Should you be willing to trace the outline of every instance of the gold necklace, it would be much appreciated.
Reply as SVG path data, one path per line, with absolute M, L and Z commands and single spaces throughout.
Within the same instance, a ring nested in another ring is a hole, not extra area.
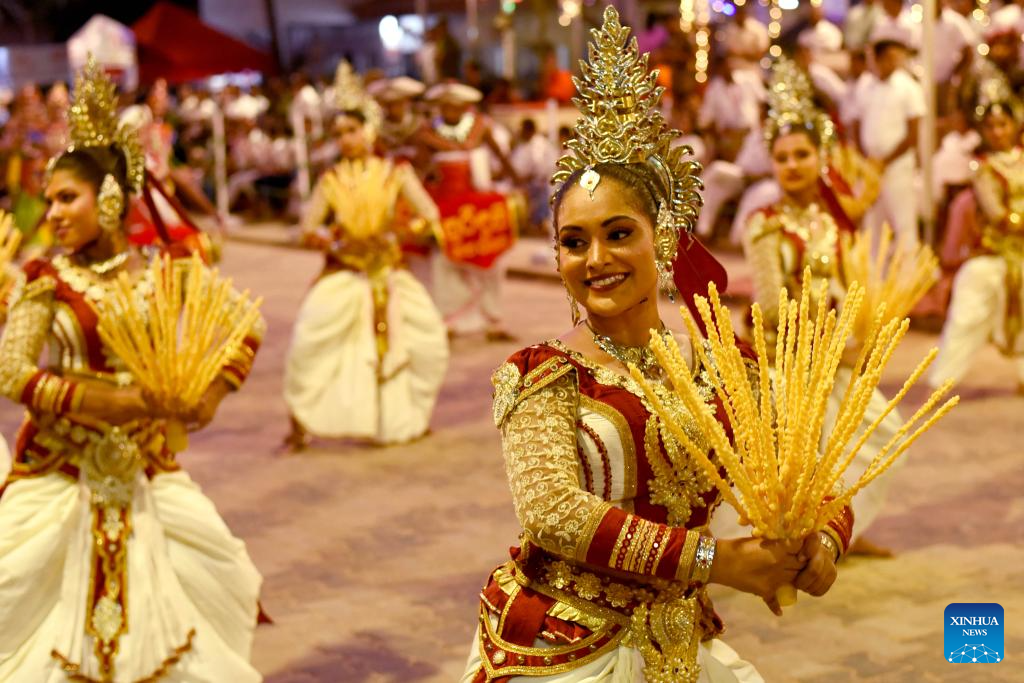
M 593 337 L 594 343 L 603 351 L 627 367 L 632 364 L 647 376 L 654 376 L 660 373 L 660 367 L 654 354 L 648 346 L 631 346 L 619 344 L 606 335 L 602 335 L 593 328 L 588 318 L 585 322 Z M 664 337 L 668 337 L 671 333 L 662 325 L 659 333 Z
M 95 263 L 87 264 L 87 268 L 98 275 L 104 275 L 116 269 L 125 263 L 129 256 L 129 251 L 123 251 L 106 260 Z

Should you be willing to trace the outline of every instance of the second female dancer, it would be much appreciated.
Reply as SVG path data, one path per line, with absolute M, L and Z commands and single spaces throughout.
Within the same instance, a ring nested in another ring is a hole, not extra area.
M 291 413 L 291 430 L 284 443 L 292 452 L 306 448 L 311 436 L 362 439 L 381 445 L 406 442 L 425 435 L 448 364 L 448 341 L 445 324 L 426 290 L 402 265 L 400 225 L 387 225 L 372 234 L 358 233 L 338 219 L 326 177 L 317 183 L 303 222 L 307 241 L 325 251 L 325 267 L 304 301 L 298 315 L 286 366 L 285 398 Z M 413 224 L 421 230 L 438 230 L 439 212 L 409 164 L 393 163 L 373 155 L 373 143 L 382 116 L 379 108 L 346 63 L 340 64 L 335 89 L 339 113 L 334 122 L 343 164 L 365 165 L 379 162 L 388 183 L 397 183 L 400 197 L 420 219 Z M 395 207 L 384 207 L 393 217 Z

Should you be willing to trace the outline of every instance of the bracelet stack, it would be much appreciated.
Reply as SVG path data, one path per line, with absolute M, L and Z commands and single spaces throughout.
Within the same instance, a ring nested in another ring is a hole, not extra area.
M 708 584 L 716 549 L 716 539 L 711 536 L 702 536 L 699 540 L 694 561 L 693 580 L 702 584 Z

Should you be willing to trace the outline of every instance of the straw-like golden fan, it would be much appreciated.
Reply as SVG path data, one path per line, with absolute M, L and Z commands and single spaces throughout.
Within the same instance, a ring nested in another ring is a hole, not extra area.
M 871 330 L 876 312 L 884 308 L 886 315 L 882 323 L 906 317 L 937 280 L 939 275 L 939 260 L 928 245 L 909 245 L 900 239 L 893 243 L 893 231 L 885 224 L 878 244 L 873 247 L 871 231 L 862 231 L 853 235 L 847 234 L 842 235 L 841 265 L 844 281 L 862 283 L 864 290 L 864 302 L 854 324 L 853 334 L 857 340 L 863 342 Z
M 324 176 L 322 181 L 325 197 L 334 213 L 335 221 L 344 228 L 347 235 L 355 239 L 366 239 L 380 234 L 389 227 L 401 185 L 390 161 L 374 157 L 363 160 L 343 160 Z
M 880 416 L 860 432 L 867 406 L 895 349 L 909 328 L 908 320 L 890 319 L 884 311 L 879 311 L 846 386 L 832 433 L 823 433 L 828 398 L 836 387 L 836 374 L 864 298 L 864 290 L 855 282 L 850 285 L 842 313 L 819 306 L 815 319 L 810 319 L 811 275 L 806 271 L 800 300 L 790 300 L 784 287 L 780 293 L 778 331 L 774 372 L 769 366 L 760 306 L 753 305 L 756 362 L 745 360 L 736 344 L 729 310 L 721 305 L 715 285 L 710 286 L 708 299 L 697 297 L 698 310 L 707 330 L 708 349 L 696 342 L 693 346 L 732 427 L 733 438 L 716 418 L 712 405 L 706 402 L 674 340 L 652 334 L 651 347 L 671 383 L 671 392 L 679 401 L 663 401 L 650 381 L 634 367 L 631 371 L 661 419 L 683 449 L 679 455 L 696 463 L 740 514 L 742 523 L 752 525 L 756 537 L 794 541 L 826 526 L 858 492 L 891 466 L 923 432 L 930 428 L 959 401 L 955 396 L 934 409 L 953 383 L 940 387 L 875 456 L 858 481 L 842 481 L 856 453 L 933 361 L 935 349 L 924 358 Z M 728 474 L 725 480 L 707 451 L 686 434 L 685 426 L 693 421 Z M 682 310 L 691 340 L 703 337 L 685 306 Z M 779 592 L 781 604 L 793 604 L 796 591 L 790 586 Z
M 120 275 L 110 297 L 101 302 L 99 313 L 99 332 L 104 342 L 126 365 L 136 380 L 168 415 L 183 415 L 197 407 L 207 390 L 241 344 L 259 318 L 258 309 L 263 300 L 249 301 L 246 292 L 239 296 L 234 292 L 230 279 L 220 278 L 217 269 L 207 270 L 196 253 L 191 259 L 174 261 L 167 255 L 153 259 L 144 277 L 152 282 L 152 295 L 141 300 L 134 284 L 124 272 Z M 180 421 L 173 419 L 168 422 L 168 445 L 175 453 L 187 447 L 187 435 Z
M 0 210 L 0 301 L 2 301 L 12 283 L 9 274 L 9 266 L 13 263 L 20 245 L 22 236 L 20 232 L 13 224 L 13 216 Z

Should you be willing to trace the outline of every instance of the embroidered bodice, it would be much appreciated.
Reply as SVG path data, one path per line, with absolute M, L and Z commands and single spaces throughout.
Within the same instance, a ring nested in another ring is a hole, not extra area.
M 1024 148 L 1015 147 L 1010 150 L 986 155 L 980 162 L 973 180 L 973 186 L 979 208 L 983 216 L 982 249 L 987 252 L 1024 257 Z
M 783 201 L 751 214 L 744 237 L 744 250 L 753 270 L 754 298 L 765 314 L 765 319 L 775 323 L 779 291 L 785 285 L 792 295 L 801 289 L 804 268 L 809 267 L 815 280 L 824 279 L 830 282 L 829 292 L 833 298 L 841 299 L 843 291 L 839 276 L 839 228 L 835 219 L 826 209 L 816 202 L 804 207 L 796 207 Z
M 106 429 L 76 414 L 84 388 L 82 380 L 96 380 L 122 386 L 128 386 L 133 380 L 122 361 L 105 345 L 98 331 L 97 303 L 108 295 L 114 281 L 72 264 L 68 257 L 58 256 L 50 260 L 36 260 L 24 265 L 24 282 L 12 296 L 7 324 L 0 339 L 0 394 L 28 407 L 28 416 L 22 429 L 11 477 L 29 476 L 64 467 L 71 473 L 78 453 L 91 436 L 102 436 Z M 248 374 L 263 334 L 262 320 L 248 334 L 220 374 L 234 387 L 239 387 Z M 134 285 L 134 296 L 143 301 L 153 293 L 153 287 L 147 272 Z M 192 265 L 188 258 L 176 261 L 183 274 Z M 44 367 L 39 365 L 39 359 L 45 348 L 49 362 Z M 155 455 L 174 458 L 161 447 Z

